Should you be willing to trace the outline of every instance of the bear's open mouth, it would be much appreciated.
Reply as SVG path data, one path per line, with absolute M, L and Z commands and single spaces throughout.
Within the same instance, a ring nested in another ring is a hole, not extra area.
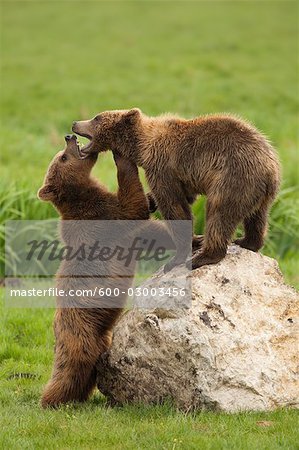
M 77 152 L 78 155 L 80 159 L 84 159 L 88 156 L 86 154 L 82 154 L 81 149 L 84 147 L 88 147 L 90 143 L 89 141 L 87 144 L 87 145 L 80 146 L 80 142 L 78 142 L 78 140 L 77 136 L 73 134 L 73 135 L 68 134 L 68 135 L 65 136 L 65 140 L 68 148 L 70 144 L 71 145 L 74 152 L 74 148 L 73 145 L 75 144 Z
M 93 137 L 89 135 L 84 133 L 79 133 L 77 132 L 76 134 L 89 140 L 90 141 L 85 144 L 81 144 L 77 141 L 78 152 L 81 159 L 84 159 L 88 157 L 88 153 L 93 144 L 92 138 Z
M 78 155 L 80 159 L 85 159 L 86 155 L 83 154 L 82 156 L 80 144 L 77 139 L 77 136 L 74 137 L 76 137 L 75 142 L 77 149 Z
M 80 143 L 79 145 L 78 141 L 76 141 L 77 149 L 79 158 L 82 159 L 83 159 L 83 157 L 81 153 Z

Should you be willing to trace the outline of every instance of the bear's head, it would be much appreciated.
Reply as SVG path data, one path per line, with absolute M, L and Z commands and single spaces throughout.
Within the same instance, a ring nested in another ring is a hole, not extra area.
M 84 158 L 82 158 L 79 145 L 75 135 L 65 135 L 66 146 L 65 149 L 57 153 L 50 164 L 45 177 L 43 186 L 38 190 L 38 198 L 44 201 L 50 201 L 55 204 L 57 204 L 67 191 L 72 195 L 75 186 L 80 186 L 86 182 L 90 176 L 91 171 L 97 159 L 97 154 L 93 153 Z
M 131 133 L 132 127 L 138 123 L 142 115 L 141 109 L 135 108 L 128 110 L 117 110 L 107 111 L 97 114 L 92 120 L 79 121 L 73 122 L 72 131 L 81 136 L 88 138 L 91 141 L 80 149 L 82 155 L 87 155 L 95 152 L 97 153 L 111 149 L 112 150 L 119 151 L 124 144 L 135 145 L 132 141 L 134 134 Z

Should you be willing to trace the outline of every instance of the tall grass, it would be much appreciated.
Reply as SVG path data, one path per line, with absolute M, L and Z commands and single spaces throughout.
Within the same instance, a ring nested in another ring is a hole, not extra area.
M 42 203 L 37 197 L 35 192 L 25 187 L 19 187 L 16 183 L 12 183 L 7 186 L 0 186 L 0 277 L 4 277 L 5 265 L 5 222 L 9 220 L 42 220 L 57 217 L 57 214 L 51 205 L 46 203 Z M 34 225 L 32 225 L 32 231 L 34 234 Z

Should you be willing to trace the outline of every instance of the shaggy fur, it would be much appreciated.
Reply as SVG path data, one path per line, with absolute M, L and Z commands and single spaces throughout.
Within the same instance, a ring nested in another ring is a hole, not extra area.
M 280 182 L 280 166 L 274 150 L 265 137 L 250 124 L 238 118 L 224 114 L 204 116 L 190 120 L 186 120 L 172 115 L 164 115 L 157 117 L 147 117 L 139 109 L 108 111 L 99 114 L 91 120 L 73 122 L 73 132 L 89 138 L 91 142 L 81 150 L 88 156 L 101 151 L 116 150 L 139 166 L 143 167 L 154 198 L 165 220 L 184 220 L 192 218 L 190 205 L 198 194 L 205 194 L 207 198 L 205 234 L 204 239 L 194 237 L 193 248 L 201 249 L 193 256 L 192 267 L 197 268 L 206 264 L 217 263 L 225 256 L 228 244 L 238 224 L 243 221 L 245 234 L 237 243 L 243 247 L 257 252 L 263 245 L 267 224 L 268 211 L 277 193 Z M 166 265 L 165 271 L 185 261 L 188 245 L 177 233 L 172 225 L 172 235 L 177 248 L 176 257 Z

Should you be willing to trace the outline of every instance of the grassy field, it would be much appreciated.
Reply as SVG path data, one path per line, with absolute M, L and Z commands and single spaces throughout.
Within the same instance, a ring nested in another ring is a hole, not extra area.
M 247 2 L 180 2 L 30 1 L 26 2 L 2 1 L 1 126 L 0 227 L 0 277 L 3 272 L 3 239 L 4 221 L 8 219 L 43 219 L 57 216 L 52 207 L 37 200 L 36 195 L 52 156 L 64 146 L 63 136 L 69 132 L 72 120 L 90 117 L 100 110 L 139 107 L 148 114 L 172 111 L 188 117 L 211 112 L 227 111 L 244 116 L 270 137 L 279 154 L 283 169 L 283 181 L 281 193 L 271 212 L 269 236 L 263 252 L 277 259 L 288 281 L 299 288 L 298 266 L 299 262 L 298 137 L 297 131 L 298 109 L 298 2 L 287 1 Z M 50 373 L 53 354 L 52 310 L 13 310 L 4 308 L 1 314 L 0 341 L 0 362 L 1 448 L 132 448 L 295 449 L 298 441 L 296 434 L 296 412 L 283 411 L 267 414 L 216 415 L 209 413 L 185 416 L 169 407 L 110 409 L 102 398 L 95 396 L 85 406 L 64 408 L 54 412 L 41 412 L 38 402 L 41 389 Z M 116 187 L 115 171 L 111 154 L 100 156 L 94 173 L 112 190 Z M 197 232 L 203 229 L 203 201 L 199 200 L 194 208 Z M 16 378 L 17 373 L 31 373 L 33 377 L 25 379 Z M 265 427 L 259 421 L 270 421 Z
M 2 343 L 0 353 L 0 378 L 1 382 L 0 401 L 0 449 L 7 449 L 120 449 L 187 449 L 267 450 L 286 449 L 298 449 L 298 411 L 282 410 L 271 413 L 248 413 L 230 415 L 205 412 L 194 415 L 186 415 L 177 411 L 169 405 L 153 407 L 134 407 L 112 408 L 105 404 L 105 399 L 97 394 L 86 404 L 79 406 L 68 406 L 55 411 L 43 411 L 39 405 L 40 393 L 49 376 L 53 353 L 53 341 L 51 325 L 53 315 L 47 310 L 19 310 L 0 308 L 0 338 Z M 20 378 L 20 374 L 27 374 L 27 378 Z

